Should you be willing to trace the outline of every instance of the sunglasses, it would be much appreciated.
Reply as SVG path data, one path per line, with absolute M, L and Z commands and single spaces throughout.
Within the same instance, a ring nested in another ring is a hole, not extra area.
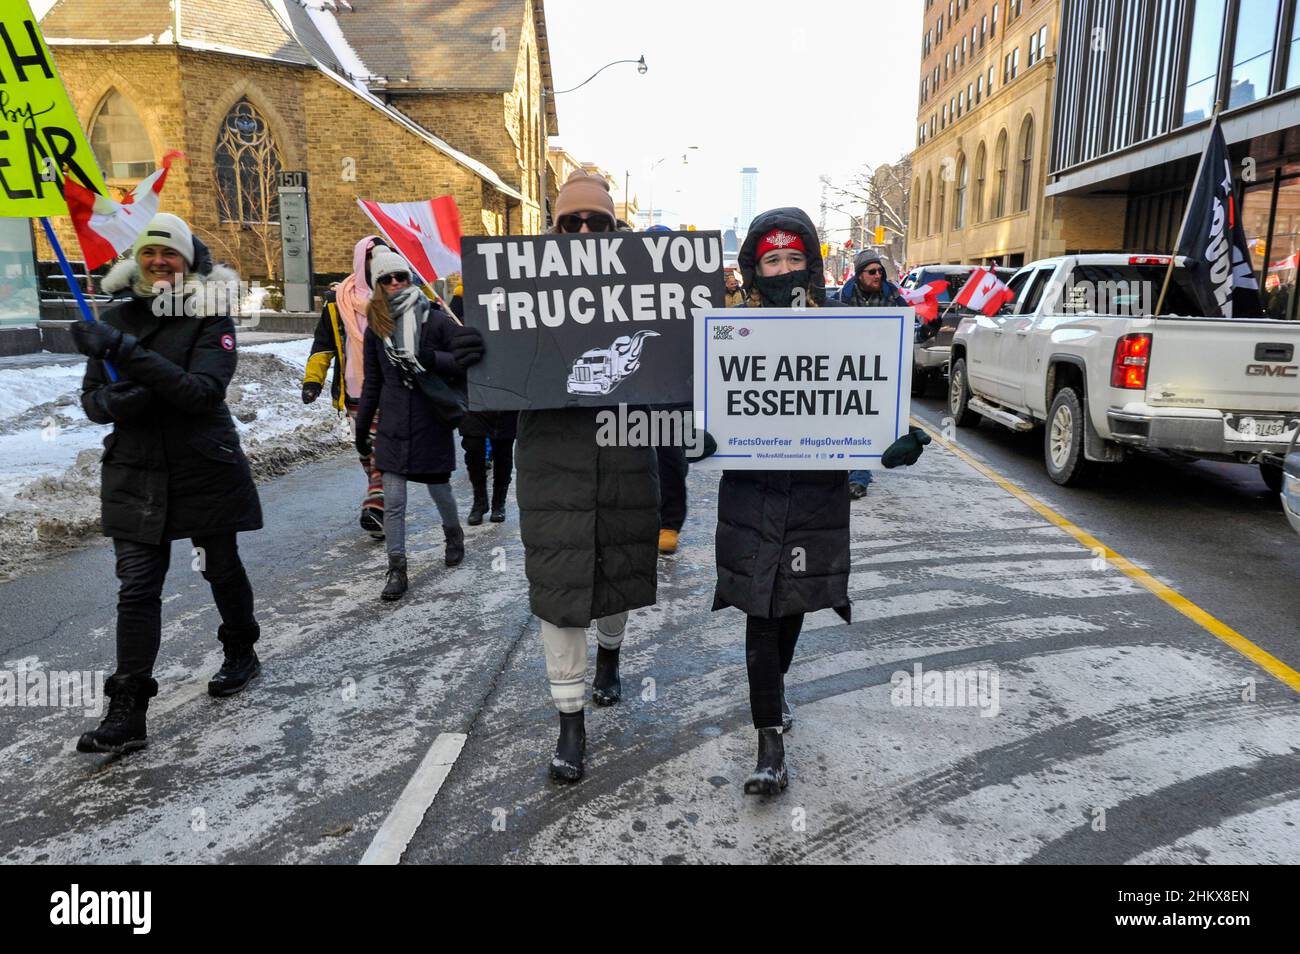
M 590 232 L 606 232 L 614 230 L 614 222 L 609 216 L 602 214 L 592 214 L 585 217 L 577 215 L 566 215 L 559 217 L 557 224 L 561 232 L 568 233 L 578 233 L 585 222 Z
M 406 272 L 387 273 L 378 280 L 381 285 L 397 284 L 410 281 L 410 273 Z
M 871 276 L 879 276 L 884 274 L 884 271 L 881 269 L 875 269 L 869 268 L 865 270 L 865 274 Z

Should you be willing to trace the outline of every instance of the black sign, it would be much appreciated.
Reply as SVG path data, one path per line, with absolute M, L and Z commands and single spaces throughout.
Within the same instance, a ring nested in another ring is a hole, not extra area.
M 470 410 L 502 410 L 633 404 L 689 404 L 693 399 L 693 334 L 695 309 L 721 306 L 724 298 L 720 233 L 714 232 L 629 232 L 462 239 L 464 322 L 482 332 L 486 342 L 484 360 L 469 370 Z
M 286 189 L 307 188 L 307 173 L 304 171 L 281 171 L 278 175 L 278 189 Z

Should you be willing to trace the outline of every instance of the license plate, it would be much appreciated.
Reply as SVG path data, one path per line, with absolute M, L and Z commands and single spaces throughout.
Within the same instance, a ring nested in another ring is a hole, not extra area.
M 1265 442 L 1269 443 L 1290 442 L 1297 422 L 1278 417 L 1238 414 L 1225 414 L 1224 419 L 1224 440 L 1238 442 Z

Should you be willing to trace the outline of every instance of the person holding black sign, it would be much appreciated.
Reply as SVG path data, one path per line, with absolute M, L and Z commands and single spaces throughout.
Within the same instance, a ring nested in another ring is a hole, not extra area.
M 830 607 L 848 623 L 852 618 L 848 589 L 850 558 L 848 474 L 843 471 L 784 471 L 732 470 L 723 472 L 718 494 L 718 523 L 715 546 L 718 577 L 713 610 L 733 606 L 746 613 L 746 658 L 753 723 L 758 732 L 758 764 L 744 784 L 745 794 L 779 794 L 788 784 L 782 733 L 792 729 L 794 717 L 785 697 L 785 680 L 806 613 Z M 741 307 L 812 308 L 840 303 L 826 300 L 818 235 L 808 214 L 797 208 L 777 208 L 755 217 L 737 259 L 749 294 Z M 929 437 L 915 428 L 885 451 L 882 462 L 886 467 L 915 463 Z
M 426 372 L 453 379 L 464 377 L 464 367 L 451 352 L 452 337 L 460 326 L 412 283 L 412 270 L 407 262 L 389 249 L 378 249 L 371 258 L 370 277 L 374 293 L 367 307 L 367 326 L 364 339 L 364 380 L 356 422 L 356 451 L 364 458 L 374 452 L 376 465 L 383 474 L 385 543 L 389 567 L 381 597 L 385 602 L 400 599 L 408 587 L 405 545 L 405 518 L 408 482 L 425 483 L 442 519 L 445 539 L 445 564 L 452 568 L 464 559 L 464 536 L 449 479 L 456 463 L 453 428 L 444 423 L 414 378 Z M 377 446 L 371 447 L 370 425 L 377 412 L 379 417 Z

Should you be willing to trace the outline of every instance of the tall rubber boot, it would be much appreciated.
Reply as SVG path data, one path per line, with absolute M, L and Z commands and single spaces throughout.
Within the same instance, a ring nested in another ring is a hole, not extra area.
M 584 771 L 585 749 L 585 726 L 584 709 L 573 713 L 559 713 L 560 731 L 555 752 L 550 765 L 550 773 L 553 780 L 565 782 L 575 782 L 581 779 Z
M 595 671 L 592 687 L 592 699 L 595 704 L 601 706 L 609 706 L 617 704 L 621 699 L 621 682 L 619 672 L 620 650 L 598 646 Z
M 788 785 L 788 775 L 784 760 L 784 751 L 781 728 L 764 728 L 758 730 L 758 755 L 757 766 L 744 783 L 744 794 L 771 795 L 780 794 Z

